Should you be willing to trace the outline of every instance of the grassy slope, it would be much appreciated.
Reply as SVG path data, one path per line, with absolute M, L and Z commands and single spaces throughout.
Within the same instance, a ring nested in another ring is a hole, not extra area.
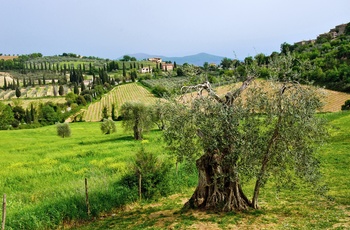
M 100 123 L 71 123 L 72 137 L 64 139 L 56 136 L 56 126 L 49 126 L 36 129 L 26 130 L 0 131 L 0 143 L 1 147 L 0 158 L 0 194 L 7 194 L 7 227 L 17 229 L 24 224 L 23 229 L 36 229 L 45 226 L 50 226 L 50 221 L 57 224 L 61 215 L 68 214 L 68 218 L 76 218 L 78 214 L 76 214 L 79 205 L 84 205 L 84 178 L 88 178 L 91 197 L 92 212 L 98 213 L 106 207 L 100 207 L 96 200 L 105 199 L 109 202 L 110 196 L 117 197 L 119 191 L 115 191 L 114 185 L 121 175 L 129 170 L 129 164 L 133 156 L 141 147 L 141 143 L 133 140 L 131 134 L 124 134 L 118 122 L 117 127 L 117 132 L 110 135 L 102 135 L 100 129 Z M 146 149 L 161 153 L 162 145 L 159 144 L 159 132 L 153 131 L 144 136 L 149 140 L 145 147 Z M 116 202 L 126 202 L 121 200 Z
M 183 193 L 164 198 L 158 202 L 149 204 L 145 203 L 139 203 L 127 206 L 122 210 L 118 210 L 106 216 L 102 217 L 100 221 L 93 222 L 87 225 L 73 228 L 81 230 L 104 229 L 222 229 L 342 229 L 350 229 L 350 173 L 349 169 L 350 161 L 350 135 L 348 131 L 350 127 L 350 112 L 346 113 L 322 114 L 330 123 L 330 141 L 319 150 L 322 171 L 324 175 L 324 182 L 328 185 L 329 189 L 326 197 L 315 195 L 305 186 L 300 185 L 295 191 L 286 190 L 276 193 L 271 183 L 262 191 L 260 201 L 261 209 L 242 213 L 230 213 L 222 214 L 196 211 L 180 212 L 181 208 L 193 192 L 193 188 Z

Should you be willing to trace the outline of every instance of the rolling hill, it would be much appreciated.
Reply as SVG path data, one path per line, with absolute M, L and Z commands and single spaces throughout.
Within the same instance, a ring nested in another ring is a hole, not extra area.
M 136 53 L 134 54 L 130 54 L 128 55 L 134 57 L 138 60 L 149 59 L 147 58 L 157 57 L 162 58 L 163 61 L 167 61 L 176 62 L 176 63 L 181 65 L 185 63 L 192 64 L 198 66 L 203 66 L 204 62 L 219 64 L 224 57 L 214 55 L 206 53 L 199 53 L 194 55 L 190 55 L 181 57 L 168 57 L 160 55 L 153 55 L 142 53 Z

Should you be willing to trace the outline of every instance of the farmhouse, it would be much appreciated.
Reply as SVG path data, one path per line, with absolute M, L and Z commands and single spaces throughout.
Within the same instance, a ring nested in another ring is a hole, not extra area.
M 0 55 L 0 60 L 6 60 L 4 61 L 8 60 L 12 60 L 18 58 L 18 56 L 16 56 L 4 55 L 6 56 Z
M 152 72 L 152 68 L 148 67 L 144 67 L 140 69 L 139 72 L 142 73 L 151 73 Z
M 161 63 L 162 61 L 162 59 L 157 57 L 153 57 L 155 58 L 148 58 L 148 60 L 152 62 Z
M 170 71 L 174 69 L 174 65 L 172 63 L 168 63 L 162 62 L 162 70 L 165 71 Z

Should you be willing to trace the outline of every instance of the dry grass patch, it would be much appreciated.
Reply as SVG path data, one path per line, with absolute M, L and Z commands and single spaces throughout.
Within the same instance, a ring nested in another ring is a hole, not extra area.
M 350 94 L 347 93 L 330 90 L 325 89 L 321 89 L 325 96 L 324 102 L 325 104 L 322 110 L 322 112 L 336 112 L 341 111 L 341 107 L 345 102 L 345 101 L 350 99 Z M 222 86 L 215 88 L 216 93 L 220 96 L 223 96 L 228 92 L 234 89 L 234 88 L 238 88 L 241 84 L 242 83 L 237 83 L 235 84 L 234 84 Z M 263 80 L 257 80 L 252 84 L 263 85 L 263 86 L 267 92 L 269 90 L 267 84 L 262 84 L 262 82 L 267 82 Z M 196 95 L 196 93 L 192 93 L 192 97 Z M 187 97 L 190 97 L 190 94 L 188 94 Z

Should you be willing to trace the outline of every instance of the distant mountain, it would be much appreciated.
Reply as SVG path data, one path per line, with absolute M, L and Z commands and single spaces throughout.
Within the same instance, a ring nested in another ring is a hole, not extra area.
M 134 57 L 138 60 L 149 59 L 147 58 L 157 57 L 162 58 L 163 61 L 167 61 L 176 62 L 176 63 L 181 65 L 185 63 L 201 66 L 206 62 L 211 63 L 220 64 L 222 60 L 224 57 L 209 54 L 205 53 L 200 53 L 195 55 L 191 55 L 182 57 L 168 57 L 160 55 L 153 55 L 142 53 L 136 53 L 134 54 L 128 54 L 129 56 Z

